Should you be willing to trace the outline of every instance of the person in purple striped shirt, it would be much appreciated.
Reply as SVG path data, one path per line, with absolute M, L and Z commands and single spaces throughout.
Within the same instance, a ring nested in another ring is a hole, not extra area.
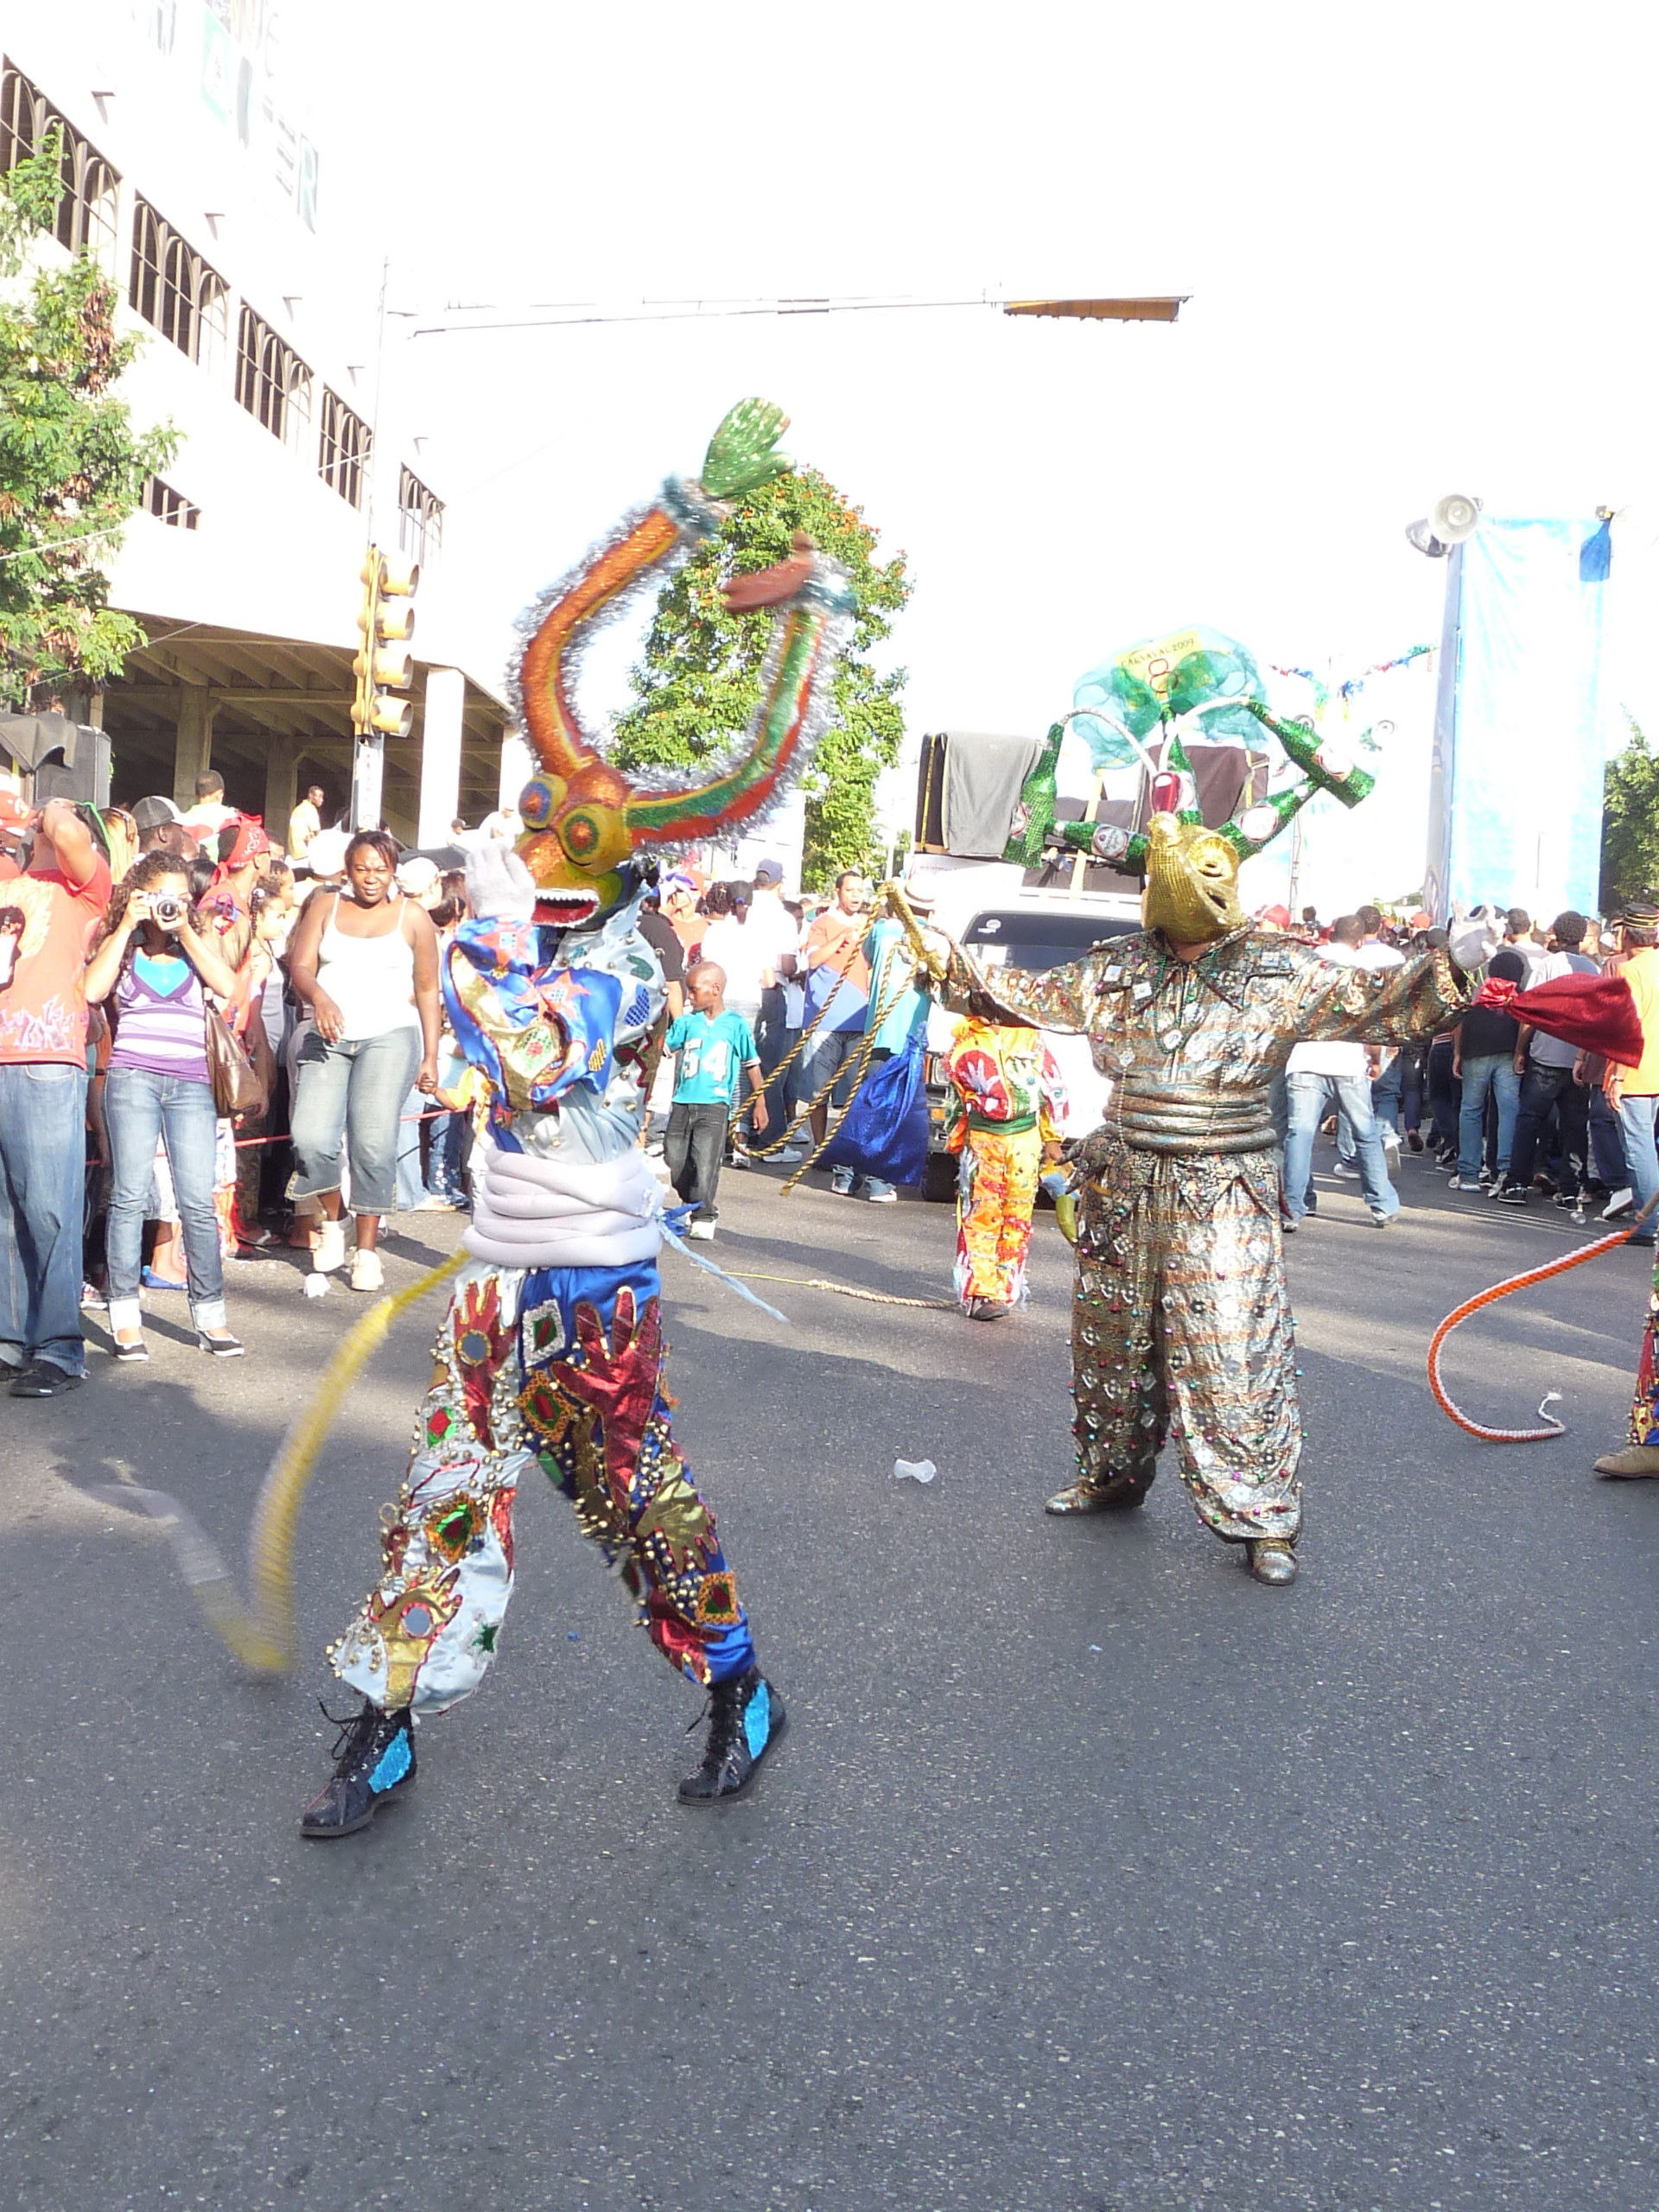
M 115 1032 L 104 1093 L 112 1167 L 107 1236 L 109 1317 L 116 1359 L 124 1363 L 146 1360 L 139 1295 L 143 1223 L 159 1136 L 166 1149 L 181 1221 L 191 1311 L 202 1349 L 219 1357 L 238 1356 L 244 1347 L 228 1329 L 213 1191 L 216 1116 L 206 1043 L 207 993 L 226 999 L 234 988 L 234 973 L 200 930 L 192 906 L 188 870 L 175 855 L 160 849 L 143 857 L 114 889 L 101 938 L 86 968 L 87 1001 L 105 1004 Z

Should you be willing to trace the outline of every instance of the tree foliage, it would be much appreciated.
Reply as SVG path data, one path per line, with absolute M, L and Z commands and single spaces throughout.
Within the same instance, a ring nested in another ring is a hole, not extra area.
M 116 293 L 109 279 L 86 253 L 65 265 L 31 266 L 30 245 L 53 221 L 60 192 L 60 143 L 54 131 L 40 151 L 0 178 L 0 700 L 28 709 L 79 680 L 96 683 L 119 671 L 125 654 L 145 641 L 136 621 L 108 606 L 107 564 L 119 543 L 119 526 L 138 507 L 146 475 L 170 461 L 179 440 L 169 426 L 137 434 L 115 388 L 139 342 L 115 332 Z
M 874 558 L 877 537 L 857 508 L 818 472 L 808 468 L 772 480 L 741 499 L 720 531 L 703 543 L 664 590 L 632 679 L 637 698 L 619 721 L 614 757 L 620 766 L 697 766 L 728 753 L 760 703 L 760 673 L 772 632 L 772 617 L 766 610 L 734 616 L 719 595 L 729 575 L 766 569 L 791 556 L 792 532 L 804 531 L 847 571 L 856 602 L 852 635 L 834 682 L 831 717 L 809 771 L 804 877 L 808 887 L 823 888 L 844 867 L 870 868 L 880 854 L 874 799 L 877 779 L 896 760 L 903 734 L 903 669 L 878 676 L 868 655 L 887 636 L 912 591 L 902 552 L 883 565 Z
M 1624 752 L 1608 764 L 1605 772 L 1605 810 L 1601 844 L 1599 900 L 1603 913 L 1615 912 L 1623 899 L 1659 883 L 1659 760 L 1650 752 L 1643 732 L 1632 717 L 1630 742 Z

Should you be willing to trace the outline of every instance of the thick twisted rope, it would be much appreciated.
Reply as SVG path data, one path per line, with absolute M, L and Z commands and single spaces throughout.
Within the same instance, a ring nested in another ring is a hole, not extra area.
M 874 1049 L 874 1041 L 887 1014 L 912 984 L 922 958 L 914 952 L 908 966 L 899 966 L 878 1001 L 873 1018 L 868 1018 L 861 1047 L 854 1068 L 847 1103 L 849 1108 L 861 1090 Z M 814 1097 L 784 1119 L 785 1126 L 779 1138 L 762 1146 L 747 1146 L 751 1159 L 765 1159 L 785 1147 L 846 1078 L 845 1068 L 834 1071 Z M 918 946 L 922 943 L 913 916 L 897 884 L 885 884 L 871 919 L 888 910 L 899 915 Z M 766 1089 L 775 1084 L 814 1038 L 835 995 L 833 990 L 796 1044 L 766 1077 Z M 789 1195 L 834 1140 L 835 1132 L 828 1129 L 823 1141 L 815 1146 L 808 1158 L 781 1185 L 781 1194 Z M 844 981 L 862 940 L 850 943 L 836 972 L 836 987 Z M 751 1101 L 735 1100 L 728 1121 L 732 1135 Z
M 1501 1281 L 1461 1304 L 1440 1324 L 1433 1335 L 1427 1354 L 1427 1374 L 1431 1391 L 1442 1411 L 1458 1426 L 1479 1440 L 1499 1444 L 1547 1440 L 1565 1433 L 1565 1425 L 1545 1409 L 1560 1397 L 1560 1392 L 1548 1392 L 1538 1408 L 1541 1427 L 1511 1430 L 1478 1422 L 1461 1412 L 1446 1389 L 1440 1373 L 1442 1346 L 1452 1331 L 1475 1313 L 1514 1293 L 1561 1274 L 1622 1245 L 1640 1230 L 1659 1203 L 1656 1196 L 1627 1228 L 1596 1240 L 1566 1256 Z
M 331 1359 L 315 1393 L 289 1431 L 264 1476 L 255 1506 L 249 1541 L 251 1605 L 244 1604 L 226 1561 L 187 1510 L 170 1494 L 142 1489 L 136 1493 L 145 1510 L 165 1525 L 178 1562 L 206 1619 L 245 1668 L 257 1675 L 288 1674 L 296 1664 L 298 1642 L 293 1601 L 293 1551 L 300 1507 L 328 1432 L 349 1387 L 404 1311 L 456 1274 L 470 1257 L 464 1249 L 394 1295 L 379 1300 L 351 1329 Z

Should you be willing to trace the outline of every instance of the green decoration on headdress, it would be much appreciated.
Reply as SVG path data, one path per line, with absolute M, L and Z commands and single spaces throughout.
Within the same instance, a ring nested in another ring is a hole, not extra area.
M 711 437 L 700 479 L 703 490 L 715 499 L 725 499 L 753 490 L 778 475 L 789 473 L 791 464 L 788 457 L 774 450 L 790 420 L 780 407 L 757 397 L 740 402 L 730 410 Z

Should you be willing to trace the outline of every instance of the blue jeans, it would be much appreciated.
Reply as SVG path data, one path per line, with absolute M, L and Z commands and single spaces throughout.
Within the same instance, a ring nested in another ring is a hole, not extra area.
M 426 1096 L 411 1088 L 400 1109 L 395 1182 L 397 1210 L 404 1211 L 416 1209 L 429 1194 L 422 1170 L 421 1141 L 423 1123 L 419 1117 L 429 1109 Z M 432 1173 L 436 1175 L 438 1162 L 435 1158 Z
M 1438 1036 L 1431 1040 L 1426 1063 L 1425 1082 L 1431 1110 L 1434 1143 L 1441 1150 L 1460 1144 L 1459 1116 L 1462 1089 L 1461 1077 L 1453 1075 L 1454 1044 L 1450 1036 Z
M 1611 1193 L 1630 1185 L 1620 1118 L 1608 1103 L 1605 1093 L 1599 1086 L 1592 1090 L 1589 1104 L 1589 1134 L 1595 1173 Z
M 1466 1057 L 1462 1062 L 1463 1096 L 1459 1118 L 1458 1174 L 1460 1181 L 1476 1182 L 1482 1165 L 1485 1109 L 1489 1092 L 1496 1091 L 1498 1122 L 1496 1170 L 1500 1181 L 1509 1175 L 1521 1091 L 1521 1077 L 1515 1070 L 1510 1054 Z
M 296 1166 L 289 1187 L 291 1198 L 340 1189 L 342 1141 L 350 1160 L 352 1211 L 362 1214 L 389 1214 L 395 1210 L 400 1114 L 421 1062 L 422 1032 L 410 1025 L 365 1040 L 327 1042 L 314 1027 L 306 1037 L 297 1054 L 298 1086 L 290 1132 Z
M 217 1118 L 210 1082 L 117 1066 L 109 1070 L 105 1086 L 105 1106 L 111 1158 L 111 1184 L 107 1226 L 108 1292 L 112 1327 L 137 1327 L 143 1236 L 159 1135 L 164 1143 L 180 1214 L 192 1317 L 199 1328 L 222 1330 L 226 1322 L 219 1228 L 214 1205 Z
M 1401 1201 L 1389 1177 L 1370 1100 L 1369 1081 L 1363 1074 L 1337 1076 L 1292 1071 L 1287 1077 L 1288 1124 L 1285 1147 L 1284 1194 L 1287 1212 L 1299 1223 L 1309 1209 L 1313 1140 L 1331 1103 L 1351 1133 L 1363 1197 L 1373 1215 L 1386 1218 L 1398 1211 Z
M 86 1161 L 86 1066 L 67 1063 L 0 1064 L 0 1364 L 13 1369 L 41 1359 L 79 1377 L 84 1371 L 84 1345 L 79 1322 Z
M 1618 1109 L 1637 1216 L 1659 1190 L 1659 1152 L 1656 1147 L 1656 1116 L 1659 1111 L 1659 1098 L 1650 1096 L 1624 1097 Z M 1655 1235 L 1655 1222 L 1651 1217 L 1633 1242 L 1653 1243 Z
M 854 1064 L 863 1049 L 865 1036 L 862 1027 L 818 1033 L 806 1062 L 804 1088 L 807 1097 L 816 1097 L 834 1076 L 836 1080 L 826 1103 L 843 1109 L 850 1098 Z

